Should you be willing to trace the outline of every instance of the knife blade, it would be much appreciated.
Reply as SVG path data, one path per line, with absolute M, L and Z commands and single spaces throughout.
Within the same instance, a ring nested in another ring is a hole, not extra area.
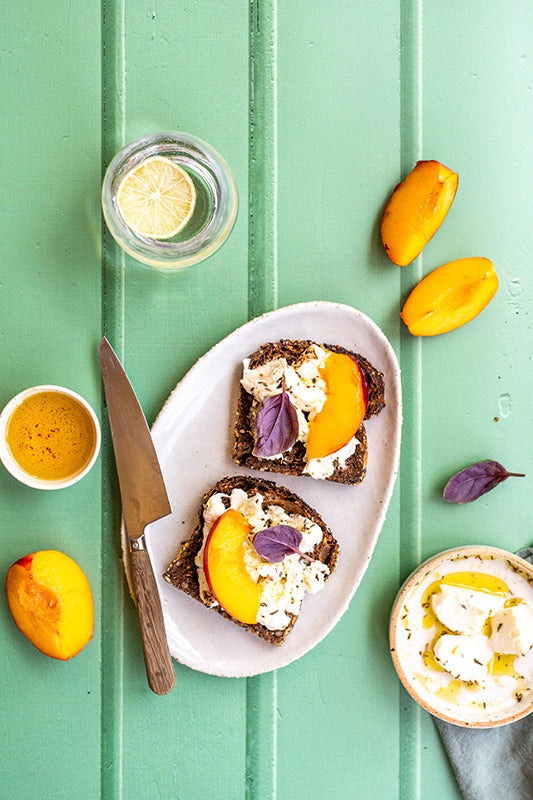
M 116 354 L 107 339 L 103 337 L 98 348 L 121 496 L 123 518 L 127 537 L 130 545 L 129 554 L 135 599 L 138 613 L 145 664 L 150 688 L 158 695 L 167 694 L 175 685 L 176 677 L 168 647 L 159 595 L 149 555 L 145 545 L 144 532 L 147 525 L 171 513 L 171 508 L 157 456 L 144 414 L 131 384 Z

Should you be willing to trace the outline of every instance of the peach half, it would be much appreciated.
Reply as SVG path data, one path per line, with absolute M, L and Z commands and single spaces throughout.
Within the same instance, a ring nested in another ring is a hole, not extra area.
M 368 397 L 366 380 L 357 362 L 350 355 L 331 352 L 319 372 L 326 382 L 326 400 L 321 410 L 309 420 L 309 429 L 306 448 L 307 458 L 312 459 L 325 457 L 339 450 L 350 441 L 360 427 L 366 412 Z
M 426 244 L 439 228 L 450 208 L 455 196 L 458 184 L 458 175 L 438 161 L 419 161 L 403 182 L 395 188 L 385 208 L 381 223 L 381 236 L 383 245 L 391 261 L 400 266 L 407 266 L 418 256 Z
M 480 313 L 496 294 L 499 283 L 493 264 L 489 259 L 481 257 L 473 257 L 456 260 L 441 266 L 422 279 L 409 295 L 401 312 L 401 317 L 413 335 L 422 336 L 441 334 L 462 326 Z
M 261 588 L 250 576 L 245 566 L 243 544 L 250 531 L 250 525 L 241 513 L 233 509 L 228 509 L 217 520 L 209 533 L 204 550 L 204 569 L 209 586 L 214 596 L 224 610 L 235 619 L 246 624 L 256 624 L 261 598 Z
M 64 553 L 48 549 L 25 556 L 13 564 L 8 571 L 6 586 L 8 604 L 17 627 L 42 653 L 57 659 L 66 660 L 80 652 L 92 637 L 94 625 L 94 610 L 92 593 L 88 580 L 79 565 Z

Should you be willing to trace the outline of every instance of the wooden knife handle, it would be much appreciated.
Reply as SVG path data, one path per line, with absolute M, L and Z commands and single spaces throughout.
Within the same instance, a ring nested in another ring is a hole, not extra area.
M 164 695 L 171 691 L 176 682 L 176 676 L 169 650 L 165 631 L 162 611 L 156 583 L 148 553 L 145 549 L 135 549 L 136 542 L 132 542 L 132 548 L 130 552 L 132 573 L 139 619 L 144 657 L 149 686 L 157 695 Z

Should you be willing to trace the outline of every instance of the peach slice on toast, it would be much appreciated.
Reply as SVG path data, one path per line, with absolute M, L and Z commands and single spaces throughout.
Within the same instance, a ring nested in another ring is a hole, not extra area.
M 217 519 L 208 535 L 204 551 L 204 569 L 211 592 L 222 608 L 235 619 L 246 624 L 256 624 L 261 598 L 261 588 L 250 576 L 245 566 L 243 544 L 250 531 L 250 525 L 244 516 L 236 510 L 230 508 Z
M 365 416 L 368 400 L 368 391 L 365 377 L 357 361 L 347 354 L 330 352 L 320 372 L 326 384 L 326 399 L 321 410 L 309 420 L 309 431 L 307 441 L 307 459 L 312 459 L 325 457 L 339 450 L 350 441 L 357 431 Z

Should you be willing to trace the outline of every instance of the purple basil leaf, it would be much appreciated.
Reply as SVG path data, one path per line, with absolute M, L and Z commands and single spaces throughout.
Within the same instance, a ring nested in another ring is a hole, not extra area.
M 297 440 L 299 428 L 296 410 L 282 383 L 282 393 L 267 397 L 262 401 L 256 413 L 255 426 L 255 444 L 253 455 L 257 457 L 269 457 L 281 454 L 290 449 Z
M 288 555 L 295 553 L 312 562 L 312 558 L 299 550 L 299 546 L 302 540 L 302 533 L 294 527 L 288 525 L 280 524 L 262 530 L 257 533 L 253 542 L 253 546 L 259 556 L 265 560 L 273 563 L 282 561 Z
M 525 477 L 521 474 L 508 472 L 500 463 L 492 460 L 483 460 L 464 469 L 450 479 L 444 489 L 443 495 L 445 500 L 454 503 L 460 504 L 472 502 L 511 476 Z

